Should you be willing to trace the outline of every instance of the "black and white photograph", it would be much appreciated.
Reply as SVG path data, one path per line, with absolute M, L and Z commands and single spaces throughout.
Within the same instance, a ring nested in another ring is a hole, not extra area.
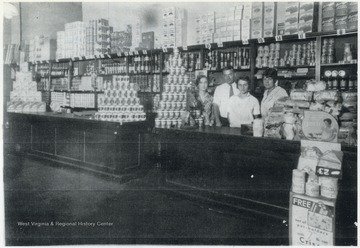
M 358 246 L 357 98 L 358 52 L 358 2 L 292 1 L 138 1 L 71 1 L 2 1 L 3 20 L 2 149 L 2 198 L 3 246 L 117 245 L 174 246 Z

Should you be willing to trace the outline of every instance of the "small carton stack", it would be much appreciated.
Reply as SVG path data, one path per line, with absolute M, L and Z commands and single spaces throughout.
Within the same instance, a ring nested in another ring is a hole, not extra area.
M 214 40 L 215 26 L 215 13 L 213 12 L 209 12 L 209 13 L 202 15 L 198 15 L 196 18 L 196 44 L 208 44 L 213 42 Z
M 63 31 L 58 31 L 57 34 L 57 42 L 56 59 L 66 58 L 65 57 L 65 32 Z
M 300 4 L 299 21 L 299 33 L 304 33 L 311 32 L 315 31 L 315 28 L 317 24 L 317 19 L 318 19 L 317 15 L 318 11 L 317 6 L 314 2 L 310 2 L 306 3 L 301 2 Z
M 86 25 L 84 22 L 76 21 L 78 22 L 66 23 L 65 26 L 65 56 L 66 58 L 77 57 L 85 56 L 85 49 L 86 41 L 85 43 L 86 31 Z
M 34 81 L 32 81 L 32 72 L 16 72 L 16 79 L 13 83 L 13 89 L 10 93 L 10 101 L 8 104 L 8 112 L 46 112 L 46 105 L 43 101 L 42 91 L 37 91 L 37 83 Z
M 263 23 L 263 37 L 271 37 L 275 36 L 274 27 L 275 29 L 276 3 L 274 2 L 264 2 L 264 9 L 263 14 L 264 18 Z
M 111 33 L 110 37 L 111 43 L 111 53 L 118 53 L 125 52 L 129 51 L 129 49 L 131 45 L 131 35 L 132 30 L 131 25 L 128 25 L 127 29 L 126 31 L 116 32 Z
M 285 10 L 285 30 L 284 34 L 287 35 L 297 34 L 298 33 L 299 23 L 299 9 L 300 7 L 299 2 L 287 2 Z
M 252 9 L 251 28 L 251 38 L 253 39 L 257 38 L 261 38 L 263 34 L 263 15 L 264 3 L 260 2 L 254 2 L 252 5 Z
M 86 56 L 89 56 L 105 54 L 110 52 L 110 36 L 113 31 L 113 27 L 109 26 L 109 21 L 105 19 L 100 19 L 96 20 L 90 20 L 86 29 L 85 38 L 86 43 L 85 52 Z
M 29 61 L 30 61 L 50 60 L 55 59 L 56 49 L 56 41 L 52 39 L 51 40 L 49 36 L 42 35 L 38 36 L 35 36 L 34 39 L 30 40 L 30 44 L 29 49 L 30 49 L 29 54 Z
M 132 25 L 132 34 L 131 39 L 132 37 L 131 45 L 132 49 L 136 50 L 134 49 L 138 47 L 139 47 L 141 40 L 142 29 L 141 20 L 140 18 L 136 18 L 133 24 Z
M 331 31 L 335 29 L 335 2 L 323 2 L 322 5 L 322 31 Z
M 187 10 L 174 7 L 163 9 L 162 14 L 163 12 L 162 27 L 162 42 L 163 47 L 174 47 L 185 46 L 187 42 Z

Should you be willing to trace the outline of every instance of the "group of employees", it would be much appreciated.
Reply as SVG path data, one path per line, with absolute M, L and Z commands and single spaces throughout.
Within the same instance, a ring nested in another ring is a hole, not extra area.
M 289 96 L 283 88 L 277 86 L 277 71 L 274 69 L 267 69 L 263 75 L 263 82 L 265 90 L 261 104 L 259 104 L 258 100 L 249 93 L 249 87 L 250 81 L 248 77 L 241 77 L 235 80 L 233 67 L 225 67 L 223 71 L 224 82 L 215 88 L 214 96 L 212 96 L 207 92 L 209 83 L 206 76 L 202 75 L 197 78 L 196 83 L 198 90 L 197 98 L 198 104 L 202 111 L 205 125 L 211 125 L 233 127 L 239 127 L 243 124 L 251 124 L 253 120 L 260 117 L 264 118 L 269 114 L 270 110 L 278 99 Z

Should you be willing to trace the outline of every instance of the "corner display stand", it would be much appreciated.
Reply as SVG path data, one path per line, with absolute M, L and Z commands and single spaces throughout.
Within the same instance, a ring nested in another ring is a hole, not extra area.
M 295 246 L 333 246 L 335 238 L 335 200 L 324 199 L 312 197 L 301 194 L 290 192 L 290 201 L 289 216 L 290 220 L 289 231 L 290 245 Z
M 293 246 L 333 246 L 335 243 L 335 233 L 336 229 L 335 227 L 336 199 L 331 199 L 320 196 L 318 197 L 313 197 L 303 194 L 294 193 L 290 190 L 289 213 L 289 244 Z M 334 143 L 306 140 L 301 140 L 301 148 L 310 147 L 318 147 L 323 153 L 328 150 L 341 151 L 341 145 L 338 143 Z

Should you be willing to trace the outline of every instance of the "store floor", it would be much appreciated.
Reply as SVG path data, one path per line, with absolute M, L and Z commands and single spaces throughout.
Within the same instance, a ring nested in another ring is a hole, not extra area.
M 288 245 L 288 227 L 282 223 L 262 221 L 245 214 L 230 212 L 213 208 L 208 205 L 159 190 L 158 184 L 159 172 L 155 169 L 151 170 L 146 176 L 121 183 L 83 171 L 27 157 L 15 157 L 8 154 L 5 158 L 5 191 L 6 245 L 13 245 L 109 244 L 199 244 L 210 245 L 214 244 L 235 245 Z M 60 226 L 70 224 L 74 226 Z

